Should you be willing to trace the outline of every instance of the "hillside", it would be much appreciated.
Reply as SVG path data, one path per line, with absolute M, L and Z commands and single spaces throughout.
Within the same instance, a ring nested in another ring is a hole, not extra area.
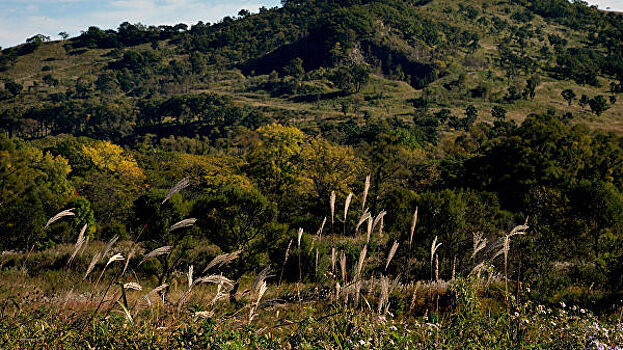
M 622 20 L 617 14 L 605 14 L 581 5 L 563 5 L 558 1 L 525 2 L 519 1 L 504 2 L 476 1 L 456 3 L 452 1 L 312 1 L 298 2 L 290 1 L 283 8 L 263 9 L 258 15 L 245 12 L 212 25 L 205 24 L 151 27 L 123 23 L 117 31 L 102 31 L 93 26 L 81 36 L 64 41 L 46 42 L 34 36 L 29 44 L 2 50 L 0 77 L 23 87 L 15 96 L 4 88 L 2 106 L 3 126 L 24 137 L 66 132 L 89 135 L 89 132 L 55 127 L 66 122 L 51 120 L 50 111 L 78 102 L 104 106 L 112 101 L 135 107 L 142 101 L 186 94 L 213 93 L 230 98 L 237 106 L 265 111 L 269 118 L 312 130 L 325 123 L 342 122 L 366 115 L 383 118 L 397 117 L 410 123 L 443 109 L 460 119 L 469 104 L 476 106 L 479 120 L 493 122 L 491 111 L 494 106 L 502 107 L 509 118 L 520 122 L 526 115 L 550 109 L 593 127 L 618 132 L 623 125 L 623 109 L 614 94 L 621 89 L 621 46 L 617 36 Z M 608 109 L 598 116 L 591 110 L 588 100 L 603 95 Z M 143 131 L 124 125 L 128 132 L 115 138 L 118 142 Z M 124 116 L 117 122 L 143 125 L 152 123 Z M 569 104 L 560 94 L 570 88 L 577 97 Z M 442 132 L 456 129 L 457 125 L 439 125 Z M 73 124 L 90 112 L 72 116 Z M 584 94 L 588 98 L 578 103 Z

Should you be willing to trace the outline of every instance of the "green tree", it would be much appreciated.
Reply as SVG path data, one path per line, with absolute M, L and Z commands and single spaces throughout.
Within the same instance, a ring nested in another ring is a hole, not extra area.
M 540 77 L 537 75 L 533 75 L 533 76 L 529 78 L 526 82 L 526 87 L 524 88 L 523 95 L 524 99 L 534 99 L 535 95 L 535 91 L 538 86 L 540 83 Z
M 47 74 L 42 77 L 43 82 L 49 86 L 56 87 L 60 84 L 59 80 L 55 78 L 50 74 Z
M 298 80 L 302 79 L 303 75 L 305 74 L 305 70 L 303 67 L 303 61 L 304 60 L 299 57 L 297 57 L 289 62 L 289 63 L 284 69 L 285 73 L 293 77 Z
M 583 94 L 578 102 L 579 105 L 583 108 L 589 104 L 590 99 L 587 95 Z
M 572 205 L 574 209 L 574 217 L 582 220 L 578 223 L 583 231 L 587 234 L 588 241 L 592 242 L 592 248 L 595 258 L 598 259 L 602 251 L 611 251 L 612 247 L 602 247 L 601 238 L 609 231 L 619 235 L 623 228 L 623 196 L 612 184 L 608 184 L 601 181 L 595 181 L 583 180 L 572 189 Z
M 5 82 L 5 89 L 10 92 L 13 96 L 16 96 L 20 94 L 23 88 L 24 87 L 20 84 L 12 80 L 9 80 Z
M 506 113 L 507 113 L 506 109 L 500 106 L 494 106 L 492 109 L 491 113 L 494 119 L 495 118 L 497 120 L 502 120 L 506 119 Z
M 272 248 L 279 238 L 279 230 L 276 226 L 277 209 L 276 205 L 268 201 L 258 190 L 236 187 L 230 187 L 214 195 L 202 196 L 194 205 L 190 215 L 197 218 L 197 225 L 201 230 L 203 236 L 220 248 L 222 252 L 230 253 L 236 251 L 240 251 L 240 255 L 235 264 L 231 265 L 231 274 L 227 274 L 237 283 L 230 292 L 230 298 L 233 302 L 238 289 L 240 279 L 244 274 L 268 263 L 268 250 Z
M 152 189 L 137 198 L 133 207 L 136 231 L 142 233 L 140 240 L 148 251 L 165 246 L 171 247 L 168 253 L 157 257 L 157 264 L 150 269 L 156 276 L 160 285 L 171 280 L 171 273 L 188 261 L 190 251 L 196 245 L 196 227 L 171 230 L 171 226 L 187 217 L 190 207 L 190 203 L 184 201 L 180 193 L 175 193 L 166 203 L 161 204 L 167 193 L 167 190 Z
M 29 248 L 34 244 L 44 248 L 54 237 L 62 237 L 62 232 L 53 230 L 66 230 L 73 227 L 69 227 L 62 225 L 43 230 L 47 219 L 64 209 L 68 209 L 68 202 L 76 193 L 67 178 L 70 168 L 66 159 L 46 153 L 21 141 L 9 139 L 0 135 L 0 225 L 2 229 L 0 246 L 4 249 L 24 249 Z
M 608 102 L 604 96 L 600 95 L 597 96 L 589 100 L 588 103 L 590 107 L 592 112 L 599 116 L 604 112 L 610 108 L 610 106 Z
M 573 101 L 576 97 L 576 96 L 575 92 L 571 89 L 564 89 L 561 94 L 563 98 L 567 101 L 569 106 L 571 106 Z

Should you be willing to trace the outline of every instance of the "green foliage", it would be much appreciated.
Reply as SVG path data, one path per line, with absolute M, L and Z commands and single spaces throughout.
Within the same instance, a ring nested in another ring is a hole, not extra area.
M 600 95 L 589 100 L 588 103 L 593 113 L 595 113 L 599 117 L 602 113 L 610 108 L 610 106 L 608 102 L 604 96 Z
M 0 136 L 0 177 L 2 181 L 0 188 L 0 225 L 4 226 L 1 246 L 5 249 L 19 248 L 23 249 L 29 248 L 34 244 L 45 245 L 52 236 L 44 227 L 48 218 L 67 208 L 68 203 L 74 193 L 72 186 L 66 177 L 70 171 L 67 160 L 61 157 L 55 157 L 21 141 L 10 139 Z M 88 203 L 83 203 L 82 215 L 86 215 L 88 221 Z
M 567 101 L 569 106 L 571 106 L 573 101 L 576 97 L 576 96 L 575 92 L 571 89 L 564 89 L 561 94 L 563 98 Z

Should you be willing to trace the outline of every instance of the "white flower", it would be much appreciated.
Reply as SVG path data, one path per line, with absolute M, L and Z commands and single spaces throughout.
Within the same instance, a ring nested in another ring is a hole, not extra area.
M 360 340 L 359 343 L 360 345 L 364 346 L 366 344 L 365 340 Z

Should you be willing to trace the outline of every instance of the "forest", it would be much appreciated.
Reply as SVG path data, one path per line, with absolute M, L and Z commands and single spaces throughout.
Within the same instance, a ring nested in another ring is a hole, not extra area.
M 165 26 L 121 23 L 116 31 L 90 27 L 77 37 L 37 35 L 0 53 L 0 348 L 46 348 L 382 349 L 620 349 L 623 344 L 623 112 L 623 17 L 615 12 L 603 12 L 581 1 L 551 0 L 456 1 L 288 0 L 278 7 L 226 17 L 217 23 Z

